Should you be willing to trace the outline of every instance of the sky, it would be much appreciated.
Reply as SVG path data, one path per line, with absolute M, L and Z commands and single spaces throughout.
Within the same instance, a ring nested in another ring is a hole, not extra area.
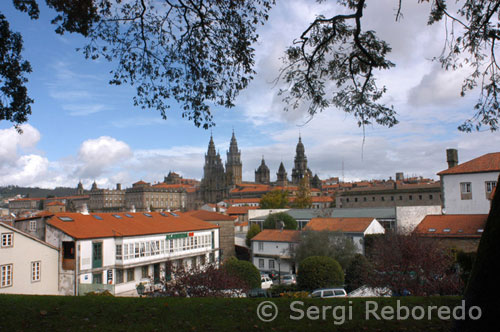
M 421 176 L 438 180 L 436 173 L 447 168 L 445 149 L 457 148 L 460 163 L 487 153 L 500 151 L 500 133 L 487 130 L 467 134 L 458 131 L 456 127 L 473 115 L 473 106 L 479 93 L 475 91 L 459 98 L 461 84 L 467 69 L 459 72 L 444 71 L 432 58 L 440 55 L 446 35 L 442 25 L 426 26 L 429 3 L 403 2 L 403 20 L 395 22 L 396 0 L 378 0 L 376 7 L 369 1 L 363 19 L 363 29 L 372 29 L 393 47 L 388 59 L 397 65 L 391 70 L 378 73 L 378 85 L 388 87 L 384 102 L 395 107 L 400 123 L 391 128 L 375 125 L 366 127 L 364 132 L 358 127 L 354 118 L 333 107 L 311 118 L 302 111 L 284 112 L 284 105 L 277 93 L 280 85 L 274 83 L 282 65 L 281 58 L 284 52 L 318 14 L 332 15 L 340 11 L 333 0 L 318 4 L 310 0 L 282 0 L 270 11 L 269 22 L 258 30 L 260 39 L 255 45 L 257 74 L 247 89 L 240 93 L 233 109 L 214 109 L 216 126 L 209 130 L 198 128 L 173 108 L 165 122 L 157 110 L 143 110 L 133 106 L 134 88 L 126 85 L 112 86 L 108 84 L 113 63 L 87 60 L 76 49 L 86 43 L 82 37 L 70 34 L 57 35 L 50 21 L 56 14 L 42 5 L 40 19 L 33 21 L 24 14 L 14 10 L 10 1 L 0 1 L 0 10 L 9 20 L 12 30 L 20 32 L 24 40 L 24 58 L 30 61 L 33 69 L 27 84 L 30 96 L 35 100 L 28 123 L 22 126 L 23 134 L 19 135 L 8 121 L 0 121 L 0 186 L 13 185 L 52 188 L 59 186 L 75 187 L 80 180 L 88 190 L 95 180 L 99 187 L 112 188 L 118 182 L 127 187 L 139 180 L 151 182 L 162 181 L 169 171 L 174 171 L 186 178 L 202 179 L 204 159 L 211 133 L 216 146 L 224 161 L 233 129 L 241 152 L 244 181 L 253 181 L 255 171 L 263 156 L 271 172 L 271 180 L 275 180 L 279 164 L 283 162 L 290 177 L 299 134 L 304 144 L 309 168 L 321 178 L 338 177 L 347 181 L 394 178 L 396 172 L 404 172 L 405 176 Z

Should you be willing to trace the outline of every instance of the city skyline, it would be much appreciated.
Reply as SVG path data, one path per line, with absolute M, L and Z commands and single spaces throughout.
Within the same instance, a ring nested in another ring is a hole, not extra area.
M 271 180 L 275 180 L 278 167 L 282 161 L 290 176 L 299 132 L 304 143 L 310 169 L 322 179 L 342 176 L 342 163 L 346 181 L 376 179 L 386 179 L 398 172 L 437 179 L 436 173 L 446 168 L 445 148 L 457 148 L 460 163 L 494 150 L 500 143 L 500 134 L 487 131 L 462 134 L 455 128 L 471 115 L 476 96 L 472 92 L 464 98 L 458 98 L 462 76 L 459 72 L 446 72 L 428 58 L 439 55 L 444 37 L 439 25 L 424 28 L 428 12 L 427 4 L 407 4 L 404 9 L 408 14 L 401 23 L 394 22 L 394 14 L 368 5 L 365 17 L 367 29 L 375 29 L 394 49 L 390 57 L 397 67 L 381 74 L 379 84 L 387 86 L 386 102 L 394 105 L 399 115 L 400 124 L 392 128 L 369 126 L 363 131 L 351 116 L 332 109 L 310 119 L 301 111 L 286 113 L 272 81 L 277 77 L 283 52 L 320 10 L 333 6 L 329 4 L 311 5 L 305 1 L 280 2 L 271 12 L 269 22 L 258 31 L 262 38 L 255 46 L 257 75 L 248 88 L 237 98 L 234 110 L 215 109 L 216 126 L 210 130 L 198 129 L 175 110 L 163 121 L 157 111 L 140 110 L 132 106 L 133 87 L 107 85 L 111 63 L 87 60 L 74 49 L 84 44 L 83 38 L 71 35 L 56 36 L 49 21 L 55 15 L 43 6 L 39 21 L 30 21 L 26 14 L 14 11 L 10 2 L 1 3 L 0 8 L 11 23 L 11 30 L 22 32 L 24 40 L 24 57 L 31 62 L 33 69 L 28 86 L 35 101 L 32 114 L 22 136 L 18 135 L 9 123 L 0 122 L 0 185 L 21 185 L 45 187 L 74 186 L 81 180 L 87 189 L 95 179 L 99 187 L 113 187 L 116 182 L 128 186 L 141 179 L 148 182 L 161 181 L 171 170 L 187 178 L 202 179 L 203 161 L 210 135 L 224 160 L 233 128 L 237 137 L 243 165 L 243 181 L 254 181 L 254 171 L 260 164 L 263 154 L 271 173 Z

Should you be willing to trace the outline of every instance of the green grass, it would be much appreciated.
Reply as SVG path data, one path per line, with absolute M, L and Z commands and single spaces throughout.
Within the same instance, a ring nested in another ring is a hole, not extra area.
M 257 316 L 256 311 L 259 304 L 267 299 L 177 298 L 122 298 L 89 296 L 83 297 L 0 295 L 0 331 L 183 331 L 247 331 L 251 330 L 274 331 L 449 331 L 452 323 L 450 320 L 440 320 L 434 311 L 433 319 L 399 321 L 395 319 L 387 320 L 365 319 L 365 300 L 376 301 L 380 307 L 388 305 L 395 307 L 399 298 L 401 304 L 410 308 L 414 306 L 447 306 L 451 308 L 460 305 L 460 297 L 419 297 L 363 299 L 298 299 L 274 298 L 270 300 L 277 305 L 279 312 L 278 317 L 271 323 L 262 322 Z M 290 315 L 299 316 L 290 310 L 290 303 L 297 300 L 304 302 L 304 311 L 310 306 L 343 306 L 346 311 L 346 321 L 340 325 L 336 325 L 330 309 L 325 319 L 311 320 L 306 318 L 299 320 L 290 319 Z M 347 316 L 349 307 L 352 307 L 352 321 Z

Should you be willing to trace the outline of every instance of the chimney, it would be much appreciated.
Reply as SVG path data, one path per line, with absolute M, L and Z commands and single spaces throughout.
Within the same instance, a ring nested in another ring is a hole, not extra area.
M 458 165 L 458 153 L 457 149 L 447 149 L 446 152 L 448 167 L 449 169 Z
M 118 183 L 116 185 L 116 190 L 122 190 L 121 185 L 122 184 Z
M 130 209 L 130 212 L 135 213 L 136 212 L 135 205 L 132 205 Z
M 396 175 L 396 181 L 404 181 L 404 173 L 402 172 L 397 172 Z
M 86 203 L 85 203 L 81 206 L 80 211 L 80 213 L 84 215 L 89 215 L 89 213 L 88 208 Z

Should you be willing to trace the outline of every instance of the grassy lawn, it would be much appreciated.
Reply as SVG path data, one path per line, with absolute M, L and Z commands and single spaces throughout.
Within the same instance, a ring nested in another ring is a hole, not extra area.
M 295 299 L 277 298 L 269 299 L 277 306 L 279 313 L 276 319 L 271 322 L 262 322 L 257 315 L 258 304 L 268 299 L 179 298 L 122 298 L 89 296 L 83 297 L 0 295 L 0 331 L 160 331 L 164 330 L 175 331 L 246 331 L 251 330 L 276 331 L 450 331 L 452 320 L 440 320 L 435 309 L 432 319 L 415 320 L 411 319 L 398 321 L 395 317 L 389 320 L 365 319 L 366 301 L 376 301 L 379 307 L 378 314 L 383 306 L 396 307 L 396 301 L 401 300 L 400 305 L 409 307 L 421 306 L 428 310 L 428 306 L 447 306 L 452 309 L 460 304 L 460 297 L 423 297 L 348 299 Z M 314 308 L 309 309 L 312 320 L 307 318 L 307 309 L 313 306 L 326 306 L 337 307 L 337 318 L 341 313 L 341 308 L 345 308 L 345 320 L 344 324 L 334 325 L 335 321 L 341 323 L 340 319 L 334 319 L 332 309 L 325 307 L 325 319 L 315 313 Z M 303 310 L 305 318 L 299 320 L 292 320 L 289 316 L 300 317 L 299 310 Z M 291 311 L 290 304 L 294 301 L 303 301 L 294 305 L 295 311 Z M 349 310 L 352 310 L 352 319 L 349 319 Z

